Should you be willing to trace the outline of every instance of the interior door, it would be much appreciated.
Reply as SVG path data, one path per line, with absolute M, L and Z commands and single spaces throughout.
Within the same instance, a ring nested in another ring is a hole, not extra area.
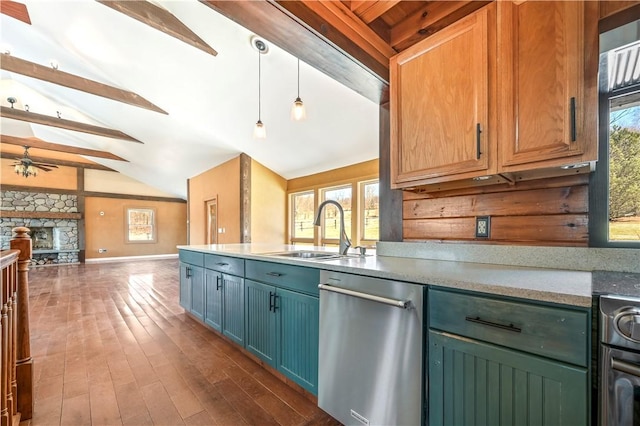
M 217 198 L 213 198 L 213 199 L 205 201 L 205 207 L 207 222 L 206 240 L 206 244 L 217 244 Z

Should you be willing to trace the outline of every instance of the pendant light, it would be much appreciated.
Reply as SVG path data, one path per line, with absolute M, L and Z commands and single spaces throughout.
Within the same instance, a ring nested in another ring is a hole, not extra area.
M 264 124 L 261 120 L 261 55 L 266 53 L 268 50 L 266 43 L 262 40 L 256 37 L 252 37 L 251 42 L 252 46 L 258 51 L 258 120 L 255 125 L 253 133 L 253 137 L 257 139 L 266 139 L 266 128 Z
M 306 119 L 306 113 L 304 105 L 300 97 L 300 61 L 298 58 L 297 65 L 297 97 L 294 102 L 292 106 L 291 113 L 291 118 L 296 121 L 301 121 Z

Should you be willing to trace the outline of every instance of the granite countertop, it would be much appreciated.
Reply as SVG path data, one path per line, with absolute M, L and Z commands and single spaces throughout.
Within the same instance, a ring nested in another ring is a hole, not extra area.
M 316 260 L 296 259 L 276 256 L 272 253 L 307 249 L 303 247 L 278 244 L 224 244 L 220 245 L 202 245 L 178 246 L 179 249 L 288 264 L 375 277 L 493 294 L 581 307 L 590 307 L 592 303 L 592 273 L 588 271 L 579 271 L 552 269 L 537 267 L 501 265 L 453 260 L 425 259 L 379 255 L 356 256 L 338 259 Z M 309 247 L 309 249 L 335 252 L 335 250 L 317 247 Z
M 593 295 L 612 294 L 623 296 L 627 296 L 640 298 L 640 273 L 601 271 L 594 271 L 592 274 L 592 285 Z

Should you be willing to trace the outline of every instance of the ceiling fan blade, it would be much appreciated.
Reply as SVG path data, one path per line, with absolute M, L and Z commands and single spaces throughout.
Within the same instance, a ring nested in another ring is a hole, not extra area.
M 33 167 L 35 167 L 46 172 L 52 171 L 51 170 L 51 169 L 37 164 L 33 164 Z
M 10 16 L 23 22 L 31 25 L 31 21 L 29 15 L 26 5 L 14 1 L 6 0 L 2 0 L 0 3 L 0 13 Z
M 38 165 L 53 168 L 58 168 L 58 166 L 53 164 L 51 164 L 40 162 L 33 162 L 34 165 Z

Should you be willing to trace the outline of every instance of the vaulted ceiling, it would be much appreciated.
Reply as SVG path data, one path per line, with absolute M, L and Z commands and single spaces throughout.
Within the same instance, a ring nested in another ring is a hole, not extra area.
M 45 150 L 69 150 L 174 195 L 186 197 L 186 180 L 243 152 L 286 178 L 294 178 L 378 157 L 378 104 L 386 103 L 388 90 L 388 58 L 488 2 L 484 1 L 280 1 L 179 0 L 125 1 L 62 0 L 13 2 L 2 0 L 0 90 L 2 151 L 23 141 Z M 255 33 L 267 41 L 270 52 L 262 57 L 261 117 L 267 128 L 267 140 L 254 140 L 251 133 L 258 116 L 258 55 L 249 42 Z M 300 94 L 308 110 L 307 121 L 293 123 L 288 112 L 297 94 L 297 58 L 300 58 Z M 112 155 L 96 155 L 97 150 Z

